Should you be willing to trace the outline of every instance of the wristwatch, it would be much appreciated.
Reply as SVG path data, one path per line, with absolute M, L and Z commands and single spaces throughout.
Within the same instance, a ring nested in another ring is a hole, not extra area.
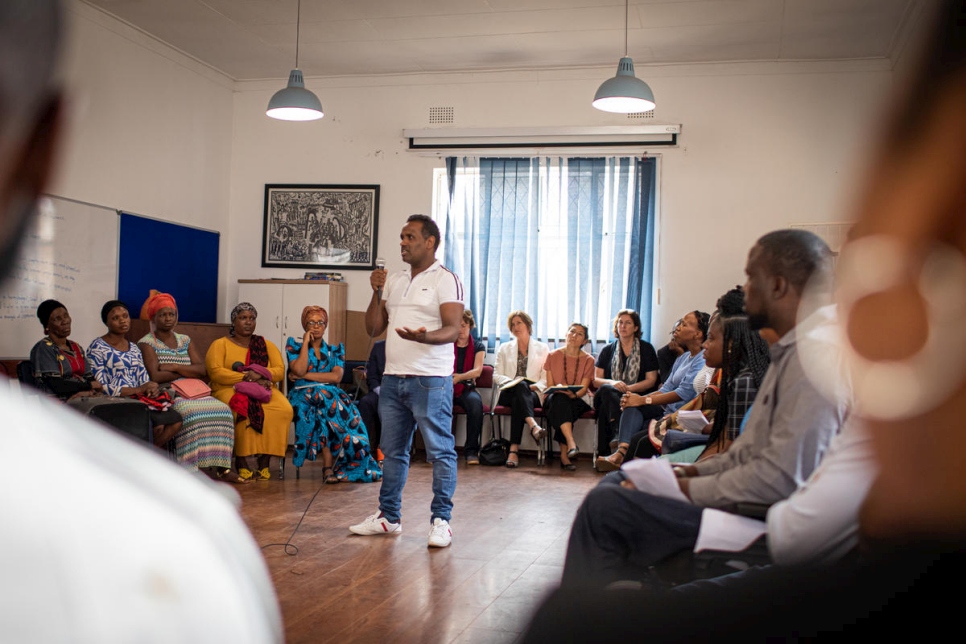
M 650 396 L 646 396 L 644 399 L 646 405 L 651 405 L 652 403 L 652 397 Z

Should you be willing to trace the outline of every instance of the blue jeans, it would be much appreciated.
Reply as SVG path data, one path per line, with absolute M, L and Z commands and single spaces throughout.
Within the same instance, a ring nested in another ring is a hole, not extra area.
M 621 415 L 619 423 L 619 435 L 618 439 L 620 444 L 629 444 L 634 435 L 642 431 L 647 431 L 650 420 L 660 418 L 664 415 L 663 407 L 658 405 L 644 405 L 642 406 L 626 408 Z
M 451 376 L 395 376 L 386 374 L 383 379 L 379 397 L 379 414 L 382 426 L 381 447 L 384 457 L 383 478 L 380 491 L 380 510 L 388 521 L 398 523 L 401 519 L 401 498 L 408 474 L 411 447 L 414 433 L 414 423 L 419 426 L 426 449 L 428 461 L 433 465 L 433 497 L 430 522 L 436 518 L 450 521 L 457 480 L 457 460 L 454 437 L 451 430 L 452 420 L 453 390 Z

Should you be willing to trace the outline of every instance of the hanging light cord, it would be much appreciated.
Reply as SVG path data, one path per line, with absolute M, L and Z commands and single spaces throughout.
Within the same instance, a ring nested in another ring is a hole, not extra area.
M 628 35 L 629 13 L 629 0 L 625 0 L 625 58 L 628 54 Z
M 296 55 L 295 68 L 298 69 L 299 51 L 300 29 L 300 8 L 301 0 L 298 0 L 297 17 L 297 28 L 296 51 Z M 625 46 L 626 48 L 626 41 Z

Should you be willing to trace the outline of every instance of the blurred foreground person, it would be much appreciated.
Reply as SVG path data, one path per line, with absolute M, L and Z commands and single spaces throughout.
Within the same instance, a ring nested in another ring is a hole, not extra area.
M 43 474 L 39 477 L 35 458 L 9 458 L 4 473 L 11 483 L 0 490 L 0 512 L 5 525 L 0 541 L 0 568 L 5 582 L 0 590 L 1 639 L 12 642 L 96 642 L 283 641 L 280 614 L 264 561 L 234 506 L 205 479 L 190 474 L 135 442 L 46 399 L 27 401 L 0 385 L 0 408 L 4 411 L 0 435 L 5 453 L 42 458 Z M 29 224 L 37 200 L 45 189 L 60 131 L 61 97 L 54 71 L 62 28 L 60 3 L 53 0 L 5 0 L 0 3 L 0 280 L 16 258 L 19 241 Z
M 591 596 L 583 590 L 558 591 L 539 609 L 523 642 L 544 642 L 559 637 L 605 641 L 626 637 L 652 642 L 719 642 L 731 635 L 748 642 L 770 638 L 856 641 L 857 636 L 913 631 L 918 638 L 941 637 L 959 627 L 957 597 L 947 591 L 961 580 L 966 521 L 966 473 L 962 466 L 966 437 L 962 430 L 962 411 L 966 406 L 966 348 L 958 324 L 966 307 L 966 41 L 966 1 L 947 0 L 939 5 L 919 69 L 893 112 L 858 210 L 858 222 L 840 260 L 838 299 L 848 362 L 853 374 L 856 415 L 868 428 L 879 470 L 859 516 L 863 544 L 850 556 L 831 566 L 766 568 L 729 584 L 728 578 L 683 586 L 667 596 L 620 589 Z M 693 619 L 698 615 L 713 615 L 709 620 Z

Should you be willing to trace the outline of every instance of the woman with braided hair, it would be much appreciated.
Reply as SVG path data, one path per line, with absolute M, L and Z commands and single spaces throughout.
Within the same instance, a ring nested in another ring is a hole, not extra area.
M 235 452 L 238 475 L 243 479 L 269 480 L 271 456 L 285 457 L 288 429 L 293 417 L 292 407 L 276 385 L 284 378 L 285 366 L 279 349 L 261 336 L 255 334 L 257 311 L 250 303 L 242 302 L 231 311 L 229 336 L 217 339 L 209 347 L 205 362 L 214 397 L 229 405 L 235 415 Z M 265 389 L 266 393 L 257 396 L 245 394 L 242 383 L 252 383 Z M 250 469 L 248 459 L 252 455 L 257 455 L 257 473 Z
M 747 317 L 742 315 L 727 317 L 721 315 L 712 319 L 705 347 L 706 365 L 721 368 L 721 390 L 712 426 L 706 442 L 675 449 L 679 435 L 694 436 L 677 430 L 668 430 L 662 445 L 662 453 L 674 455 L 669 458 L 674 462 L 690 463 L 702 460 L 727 449 L 740 432 L 743 421 L 753 403 L 765 372 L 770 362 L 769 346 L 760 335 L 749 327 Z

